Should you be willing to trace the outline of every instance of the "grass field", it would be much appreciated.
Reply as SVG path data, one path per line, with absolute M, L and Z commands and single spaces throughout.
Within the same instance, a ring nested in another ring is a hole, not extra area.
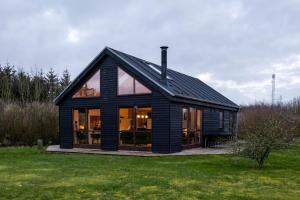
M 300 195 L 300 140 L 298 140 L 287 149 L 273 152 L 264 169 L 258 169 L 254 162 L 246 159 L 228 155 L 187 156 L 183 157 L 134 157 L 99 155 L 65 154 L 52 154 L 32 148 L 0 148 L 0 199 L 129 199 L 294 199 L 299 199 Z

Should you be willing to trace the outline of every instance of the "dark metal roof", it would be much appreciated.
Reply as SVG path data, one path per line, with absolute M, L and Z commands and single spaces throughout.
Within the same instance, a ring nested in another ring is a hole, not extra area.
M 239 109 L 239 106 L 200 80 L 198 79 L 184 74 L 173 70 L 169 68 L 167 70 L 167 83 L 163 83 L 161 80 L 160 70 L 161 66 L 151 62 L 141 59 L 119 51 L 106 47 L 86 68 L 55 100 L 56 105 L 68 92 L 86 73 L 92 66 L 97 61 L 103 57 L 105 53 L 114 57 L 121 60 L 135 70 L 140 74 L 149 80 L 165 92 L 172 96 L 179 99 L 189 99 L 194 101 L 198 101 L 211 104 L 219 105 L 227 107 Z

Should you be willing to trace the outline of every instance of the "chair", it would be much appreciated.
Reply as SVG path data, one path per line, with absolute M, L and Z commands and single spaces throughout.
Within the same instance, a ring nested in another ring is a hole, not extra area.
M 79 144 L 86 144 L 87 142 L 87 134 L 81 131 L 77 131 L 76 133 L 77 139 Z
M 90 134 L 92 139 L 92 144 L 99 144 L 100 142 L 100 134 L 98 133 L 92 133 Z

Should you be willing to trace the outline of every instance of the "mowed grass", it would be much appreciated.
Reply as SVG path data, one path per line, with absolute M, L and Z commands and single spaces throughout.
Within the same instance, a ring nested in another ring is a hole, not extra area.
M 253 161 L 235 156 L 229 155 L 220 155 L 169 157 L 139 157 L 96 155 L 45 153 L 34 148 L 0 148 L 0 199 L 277 199 L 300 199 L 300 141 L 299 139 L 287 149 L 273 152 L 264 169 L 258 169 Z

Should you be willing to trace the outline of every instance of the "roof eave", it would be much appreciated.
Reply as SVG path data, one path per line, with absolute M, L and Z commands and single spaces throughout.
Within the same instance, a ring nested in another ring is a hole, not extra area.
M 176 93 L 175 97 L 181 98 L 194 101 L 199 102 L 201 102 L 209 104 L 218 106 L 225 107 L 237 110 L 237 111 L 241 108 L 237 105 L 223 104 L 214 102 L 212 101 L 207 100 L 203 100 L 195 98 L 182 95 L 177 95 Z

